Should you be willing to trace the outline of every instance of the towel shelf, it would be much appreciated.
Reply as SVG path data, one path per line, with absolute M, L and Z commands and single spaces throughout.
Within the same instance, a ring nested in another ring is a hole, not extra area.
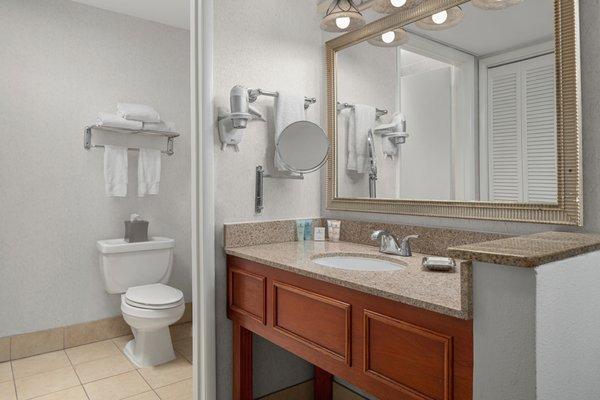
M 180 136 L 178 133 L 170 132 L 147 130 L 140 130 L 121 128 L 117 128 L 94 125 L 84 127 L 84 147 L 87 151 L 92 148 L 104 148 L 104 145 L 100 145 L 92 144 L 92 130 L 96 130 L 107 133 L 118 134 L 130 134 L 159 137 L 164 137 L 167 139 L 166 150 L 162 150 L 161 153 L 171 156 L 174 152 L 173 148 L 174 138 Z M 139 151 L 139 148 L 128 148 L 128 150 Z

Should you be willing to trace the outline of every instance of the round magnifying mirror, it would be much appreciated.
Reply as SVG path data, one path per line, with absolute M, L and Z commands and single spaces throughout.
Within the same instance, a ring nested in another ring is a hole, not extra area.
M 307 121 L 297 121 L 287 126 L 281 133 L 276 144 L 276 151 L 280 161 L 286 168 L 293 172 L 302 174 L 312 172 L 317 170 L 325 164 L 329 150 L 329 140 L 323 129 L 313 122 Z

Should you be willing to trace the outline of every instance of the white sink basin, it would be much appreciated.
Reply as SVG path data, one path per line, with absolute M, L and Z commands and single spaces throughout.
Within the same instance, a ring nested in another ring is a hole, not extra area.
M 313 262 L 321 266 L 348 270 L 371 271 L 391 271 L 404 269 L 400 263 L 381 259 L 367 257 L 353 256 L 331 256 L 329 257 L 320 257 L 313 259 Z

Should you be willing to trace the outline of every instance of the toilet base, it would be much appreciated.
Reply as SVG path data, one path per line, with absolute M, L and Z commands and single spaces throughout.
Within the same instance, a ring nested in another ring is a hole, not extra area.
M 155 330 L 149 331 L 142 331 L 132 328 L 134 339 L 128 342 L 124 349 L 124 353 L 133 364 L 140 368 L 144 367 L 155 366 L 166 363 L 175 359 L 176 357 L 173 347 L 170 334 L 169 326 Z

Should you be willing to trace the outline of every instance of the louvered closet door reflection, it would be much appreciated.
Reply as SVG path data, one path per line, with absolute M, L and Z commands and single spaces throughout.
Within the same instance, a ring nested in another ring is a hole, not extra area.
M 557 199 L 557 163 L 556 154 L 557 146 L 556 129 L 555 84 L 554 55 L 550 54 L 521 62 L 523 97 L 523 125 L 522 129 L 524 133 L 523 142 L 523 158 L 525 201 L 535 203 L 555 203 Z
M 489 192 L 491 201 L 527 202 L 532 203 L 555 203 L 557 198 L 555 85 L 554 76 L 554 54 L 550 54 L 530 59 L 488 69 L 488 132 Z
M 521 119 L 521 104 L 520 87 L 521 83 L 518 63 L 493 68 L 488 71 L 488 136 L 489 150 L 488 154 L 489 168 L 489 185 L 490 201 L 520 202 L 524 195 L 522 191 L 523 182 L 522 178 L 521 139 L 522 134 Z

